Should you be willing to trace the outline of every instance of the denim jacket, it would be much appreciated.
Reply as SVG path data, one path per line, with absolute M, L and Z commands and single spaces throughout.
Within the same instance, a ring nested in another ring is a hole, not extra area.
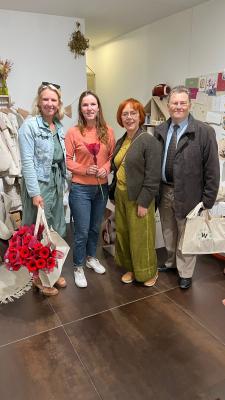
M 21 155 L 22 169 L 22 174 L 25 180 L 27 190 L 30 197 L 33 197 L 40 194 L 40 190 L 38 181 L 49 182 L 50 178 L 51 167 L 53 159 L 54 149 L 54 140 L 51 132 L 47 124 L 43 120 L 42 116 L 35 116 L 24 121 L 24 122 L 19 130 L 19 142 Z M 58 131 L 59 138 L 63 151 L 65 160 L 65 153 L 64 135 L 62 125 L 59 121 L 55 121 Z M 65 177 L 66 173 L 65 161 L 61 167 L 63 176 Z

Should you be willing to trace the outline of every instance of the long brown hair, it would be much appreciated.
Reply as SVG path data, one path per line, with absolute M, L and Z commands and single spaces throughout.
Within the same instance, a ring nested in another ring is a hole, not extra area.
M 108 142 L 108 130 L 106 122 L 103 116 L 102 106 L 98 97 L 95 93 L 89 90 L 83 92 L 80 96 L 78 106 L 78 123 L 77 125 L 82 135 L 83 133 L 84 135 L 84 130 L 87 125 L 87 123 L 82 113 L 81 109 L 81 105 L 84 97 L 91 95 L 96 99 L 98 106 L 99 110 L 97 115 L 96 118 L 96 125 L 97 135 L 99 139 L 102 143 L 107 144 Z

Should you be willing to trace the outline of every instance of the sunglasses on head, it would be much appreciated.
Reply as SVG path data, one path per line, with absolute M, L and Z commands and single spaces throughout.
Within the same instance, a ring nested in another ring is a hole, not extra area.
M 57 89 L 60 89 L 60 85 L 54 83 L 48 82 L 42 82 L 42 86 L 53 86 Z

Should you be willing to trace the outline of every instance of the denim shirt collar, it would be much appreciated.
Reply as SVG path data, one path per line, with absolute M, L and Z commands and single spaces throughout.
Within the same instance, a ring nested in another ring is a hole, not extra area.
M 38 126 L 42 129 L 46 129 L 46 127 L 49 131 L 50 130 L 49 125 L 46 121 L 44 121 L 43 117 L 41 115 L 37 115 L 36 118 Z M 59 119 L 54 118 L 54 120 L 53 120 L 57 128 L 57 129 L 62 128 L 62 125 L 60 121 L 57 120 Z

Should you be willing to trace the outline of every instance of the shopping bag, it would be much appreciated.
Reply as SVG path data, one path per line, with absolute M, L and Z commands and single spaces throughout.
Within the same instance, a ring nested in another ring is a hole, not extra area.
M 14 228 L 12 222 L 10 218 L 10 211 L 9 213 L 12 204 L 12 200 L 11 199 L 8 195 L 3 192 L 0 192 L 0 239 L 7 240 L 11 237 L 14 231 Z
M 42 233 L 42 238 L 43 236 L 42 242 L 46 245 L 50 243 L 53 248 L 63 253 L 62 258 L 57 259 L 57 266 L 52 271 L 48 273 L 42 270 L 39 271 L 39 277 L 41 281 L 43 286 L 49 287 L 53 287 L 53 286 L 59 278 L 61 274 L 63 265 L 65 261 L 69 251 L 70 247 L 62 237 L 55 231 L 51 228 L 48 227 L 48 225 L 43 208 L 39 206 L 38 209 L 37 217 L 35 226 L 34 235 L 37 235 L 40 224 L 44 226 L 44 229 Z
M 183 254 L 211 254 L 221 252 L 225 252 L 225 218 L 218 216 L 212 216 L 208 210 L 199 211 L 203 208 L 203 203 L 201 202 L 187 215 L 186 220 L 185 228 L 180 242 L 180 248 Z

